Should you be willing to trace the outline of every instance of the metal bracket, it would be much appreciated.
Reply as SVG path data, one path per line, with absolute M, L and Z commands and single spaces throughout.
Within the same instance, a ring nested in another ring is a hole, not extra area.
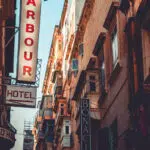
M 16 79 L 17 78 L 8 77 L 0 77 L 1 78 L 2 78 L 2 82 L 3 81 L 1 85 L 0 86 L 14 85 L 23 86 L 30 87 L 34 87 L 38 88 L 40 83 L 40 77 L 41 69 L 42 59 L 37 59 L 37 67 L 36 78 L 36 82 L 34 83 L 18 83 Z

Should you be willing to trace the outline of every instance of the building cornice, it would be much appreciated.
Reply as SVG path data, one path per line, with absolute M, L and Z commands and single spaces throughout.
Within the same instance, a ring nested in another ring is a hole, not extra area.
M 68 6 L 68 0 L 65 0 L 62 12 L 59 26 L 60 26 L 60 32 L 62 28 L 64 23 L 67 10 Z

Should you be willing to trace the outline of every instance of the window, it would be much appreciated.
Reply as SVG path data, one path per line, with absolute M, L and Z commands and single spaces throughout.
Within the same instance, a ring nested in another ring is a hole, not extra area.
M 118 40 L 117 31 L 117 27 L 115 27 L 114 30 L 111 35 L 112 51 L 113 61 L 113 67 L 115 67 L 117 63 L 118 59 Z
M 100 72 L 100 80 L 101 92 L 104 92 L 105 90 L 105 67 L 104 60 L 103 60 L 101 65 Z
M 65 126 L 65 134 L 69 134 L 69 126 Z
M 90 92 L 96 92 L 96 85 L 95 80 L 96 82 L 95 76 L 91 75 L 90 77 L 89 75 L 89 80 Z
M 79 45 L 79 55 L 82 56 L 83 56 L 84 52 L 84 44 L 82 43 L 80 44 Z
M 71 123 L 67 120 L 67 121 L 64 122 L 67 124 Z
M 101 150 L 99 149 L 106 150 L 117 150 L 117 145 L 118 135 L 117 128 L 118 130 L 117 125 L 117 119 L 115 119 L 111 125 L 109 126 L 111 127 L 106 127 L 98 130 L 97 133 L 97 135 L 96 148 L 97 146 L 96 150 Z
M 64 115 L 64 104 L 59 105 L 61 106 L 60 110 L 60 114 L 63 115 Z
M 78 59 L 72 59 L 72 69 L 73 71 L 77 71 L 78 69 Z
M 64 115 L 64 108 L 61 108 L 60 110 L 60 114 L 63 115 Z
M 74 77 L 76 77 L 78 73 L 78 59 L 74 59 L 76 58 L 72 59 L 72 70 L 74 74 Z
M 61 107 L 65 106 L 63 105 L 65 104 L 61 104 Z

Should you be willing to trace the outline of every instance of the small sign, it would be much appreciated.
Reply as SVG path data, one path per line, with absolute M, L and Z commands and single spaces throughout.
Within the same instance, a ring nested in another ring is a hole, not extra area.
M 26 107 L 34 107 L 35 109 L 36 103 L 36 88 L 34 87 L 25 87 L 20 86 L 8 85 L 6 91 L 6 104 L 13 106 Z
M 3 138 L 9 140 L 13 143 L 15 142 L 15 134 L 12 132 L 4 128 L 0 127 L 0 138 Z

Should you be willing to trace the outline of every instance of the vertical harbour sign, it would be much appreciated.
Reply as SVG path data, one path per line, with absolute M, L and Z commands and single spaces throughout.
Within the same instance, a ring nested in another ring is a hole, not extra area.
M 20 82 L 27 82 L 34 83 L 36 80 L 36 72 L 38 47 L 38 39 L 40 23 L 40 14 L 41 4 L 41 0 L 21 0 L 21 10 L 20 29 L 20 35 L 19 52 L 18 63 L 17 80 Z

